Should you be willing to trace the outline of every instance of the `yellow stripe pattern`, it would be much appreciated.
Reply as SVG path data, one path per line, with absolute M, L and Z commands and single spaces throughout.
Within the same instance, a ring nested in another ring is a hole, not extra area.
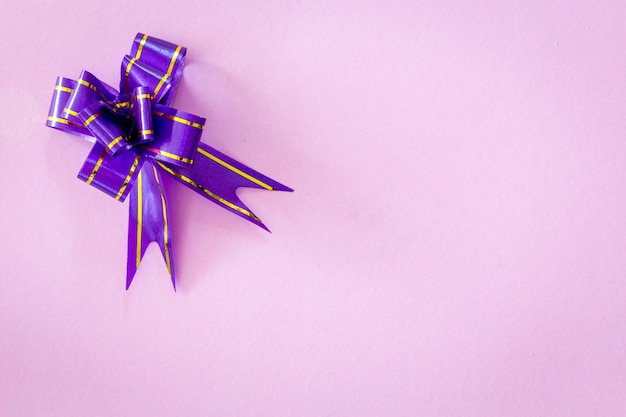
M 104 109 L 100 111 L 95 113 L 91 116 L 84 122 L 85 126 L 88 126 L 91 122 L 104 113 Z
M 88 184 L 90 184 L 93 180 L 100 167 L 105 156 L 107 151 L 108 150 L 104 149 L 96 163 L 91 173 L 86 182 Z
M 128 64 L 127 65 L 125 72 L 125 79 L 126 87 L 128 84 L 128 79 L 130 72 L 130 70 L 134 63 L 140 58 L 143 47 L 148 37 L 148 35 L 144 35 L 141 40 L 136 54 L 134 58 L 131 58 Z
M 145 35 L 145 33 L 141 40 L 136 54 L 135 59 L 139 59 L 141 55 L 142 51 L 148 37 L 148 35 Z
M 77 81 L 78 83 L 87 87 L 99 94 L 100 96 L 106 100 L 108 100 L 108 99 L 97 87 L 90 83 L 82 79 L 78 79 Z
M 174 171 L 159 161 L 155 161 L 159 166 L 172 175 L 193 186 L 197 188 L 207 195 L 216 200 L 222 204 L 247 216 L 260 223 L 263 223 L 259 218 L 249 211 L 219 196 L 207 189 L 202 186 L 191 179 L 181 174 Z
M 271 191 L 275 189 L 274 188 L 260 180 L 251 176 L 235 167 L 220 159 L 216 156 L 209 153 L 200 147 L 197 148 L 198 152 L 221 165 L 243 177 L 264 188 Z
M 159 188 L 161 200 L 162 210 L 164 222 L 164 238 L 163 236 L 164 245 L 165 259 L 169 274 L 171 275 L 171 266 L 168 245 L 169 234 L 168 230 L 167 215 L 167 211 L 164 196 L 163 190 L 160 183 L 158 173 L 155 166 L 153 164 L 153 168 L 156 181 Z
M 166 118 L 176 122 L 188 125 L 202 130 L 204 127 L 202 124 L 196 123 L 186 119 L 171 115 L 158 111 L 152 111 L 153 115 L 154 115 Z
M 141 154 L 137 154 L 135 159 L 118 193 L 114 199 L 119 200 L 123 194 L 127 187 L 128 183 L 129 183 L 132 176 L 136 169 L 138 164 L 141 157 Z
M 171 74 L 177 58 L 182 48 L 181 46 L 177 46 L 177 47 L 173 55 L 169 65 L 167 73 L 162 77 L 156 87 L 152 96 L 152 98 L 156 97 L 156 96 L 162 87 L 165 81 Z
M 131 58 L 128 63 L 126 67 L 125 74 L 125 78 L 126 88 L 128 84 L 128 79 L 130 72 L 131 68 L 136 61 L 136 58 Z
M 191 164 L 193 163 L 193 160 L 186 158 L 161 150 L 154 148 L 150 148 L 146 147 L 145 149 L 149 151 L 153 152 L 166 157 L 172 159 L 186 163 Z
M 58 85 L 56 87 L 55 85 L 55 90 L 64 92 L 71 93 L 73 92 L 73 89 L 66 87 Z
M 124 136 L 119 136 L 116 138 L 107 145 L 107 150 L 109 150 L 109 151 L 118 143 L 123 139 L 124 139 Z
M 137 220 L 137 232 L 136 261 L 136 268 L 138 268 L 141 260 L 141 249 L 142 215 L 142 175 L 140 170 L 137 179 L 138 199 L 137 203 L 138 207 Z
M 65 124 L 74 126 L 82 128 L 84 127 L 82 126 L 72 122 L 67 119 L 51 116 L 47 117 L 47 119 L 48 121 L 53 122 Z
M 64 108 L 64 112 L 65 112 L 75 117 L 79 116 L 78 115 L 78 112 L 72 110 L 68 108 Z

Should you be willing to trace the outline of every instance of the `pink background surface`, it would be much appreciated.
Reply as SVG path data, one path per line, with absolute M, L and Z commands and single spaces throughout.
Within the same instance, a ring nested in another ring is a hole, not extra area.
M 293 2 L 289 1 L 16 2 L 1 13 L 0 134 L 3 155 L 1 169 L 0 415 L 17 416 L 626 416 L 626 150 L 625 133 L 626 9 L 623 2 L 488 1 Z M 83 67 L 116 86 L 121 60 L 138 30 L 189 47 L 187 63 L 175 107 L 208 117 L 204 141 L 297 190 L 292 194 L 242 190 L 240 195 L 274 232 L 270 235 L 169 180 L 180 291 L 174 294 L 157 247 L 151 245 L 129 292 L 124 291 L 127 208 L 75 178 L 90 146 L 74 137 L 43 127 L 56 75 L 76 78 Z

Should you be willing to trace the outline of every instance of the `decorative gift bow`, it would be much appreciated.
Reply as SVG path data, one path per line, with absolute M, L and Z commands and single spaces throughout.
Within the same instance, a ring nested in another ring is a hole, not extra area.
M 128 289 L 149 243 L 154 241 L 159 244 L 175 289 L 176 285 L 167 199 L 160 173 L 165 172 L 180 182 L 222 207 L 267 230 L 266 226 L 240 201 L 235 192 L 238 187 L 262 188 L 268 190 L 293 191 L 287 187 L 234 160 L 200 141 L 205 119 L 170 107 L 182 74 L 186 48 L 139 33 L 134 40 L 130 55 L 122 59 L 120 93 L 85 70 L 78 80 L 58 77 L 46 125 L 79 136 L 95 143 L 77 177 L 121 201 L 130 195 L 126 289 Z

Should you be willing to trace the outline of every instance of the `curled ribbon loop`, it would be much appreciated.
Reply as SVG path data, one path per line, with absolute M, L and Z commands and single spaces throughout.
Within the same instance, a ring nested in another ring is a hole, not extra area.
M 155 241 L 160 247 L 175 289 L 176 283 L 173 262 L 170 216 L 162 173 L 166 173 L 214 203 L 267 230 L 261 220 L 248 209 L 235 193 L 239 186 L 281 191 L 293 191 L 287 187 L 234 160 L 200 141 L 205 122 L 204 118 L 171 107 L 183 70 L 186 48 L 139 33 L 134 40 L 130 54 L 122 59 L 120 92 L 84 70 L 77 81 L 58 76 L 46 125 L 79 136 L 92 142 L 93 146 L 78 175 L 80 179 L 120 201 L 130 196 L 126 289 L 128 289 L 149 243 Z

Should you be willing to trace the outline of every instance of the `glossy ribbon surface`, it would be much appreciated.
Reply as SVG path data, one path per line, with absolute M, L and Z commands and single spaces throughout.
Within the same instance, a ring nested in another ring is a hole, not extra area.
M 247 187 L 281 191 L 293 191 L 287 187 L 234 160 L 200 141 L 205 122 L 204 118 L 175 109 L 171 105 L 182 74 L 186 48 L 141 33 L 136 36 L 130 53 L 122 61 L 119 92 L 84 70 L 77 81 L 59 76 L 55 87 L 46 126 L 78 135 L 94 143 L 77 177 L 121 202 L 130 195 L 126 289 L 128 289 L 149 243 L 158 242 L 173 284 L 176 289 L 169 209 L 161 173 L 166 173 L 211 201 L 263 228 L 268 230 L 258 217 L 252 213 L 236 195 L 236 188 Z

